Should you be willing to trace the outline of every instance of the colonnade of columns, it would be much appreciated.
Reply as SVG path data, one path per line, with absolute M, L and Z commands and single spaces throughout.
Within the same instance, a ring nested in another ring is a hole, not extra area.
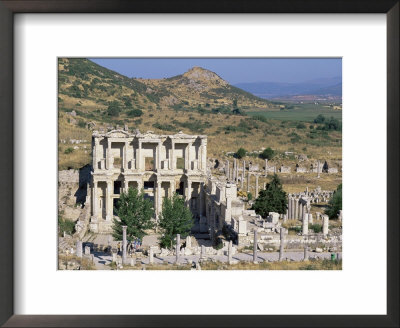
M 238 183 L 240 177 L 240 184 L 242 191 L 244 188 L 244 183 L 246 175 L 246 162 L 244 159 L 242 163 L 242 168 L 239 168 L 239 162 L 236 158 L 235 160 L 234 158 L 233 167 L 231 168 L 229 160 L 226 160 L 225 167 L 225 174 L 227 179 L 235 182 Z M 259 189 L 259 178 L 260 174 L 256 173 L 248 172 L 247 175 L 247 192 L 250 192 L 250 180 L 252 175 L 255 176 L 256 181 L 255 184 L 255 197 L 258 197 Z
M 297 198 L 289 196 L 288 199 L 288 219 L 291 220 L 302 220 L 306 216 L 304 215 L 309 213 L 310 205 L 309 200 L 301 198 Z
M 119 139 L 107 138 L 107 146 L 105 150 L 105 160 L 102 155 L 98 156 L 100 144 L 100 138 L 94 138 L 92 163 L 94 170 L 99 169 L 99 161 L 100 163 L 100 169 L 104 170 L 105 169 L 109 170 L 114 168 L 114 160 L 111 153 L 112 143 L 124 143 L 122 159 L 122 168 L 124 171 L 129 170 L 134 170 L 143 171 L 145 162 L 143 155 L 143 143 L 156 144 L 154 160 L 154 170 L 158 170 L 162 169 L 162 151 L 161 153 L 162 141 L 159 139 L 138 139 L 136 148 L 131 145 L 133 139 Z M 164 169 L 176 169 L 176 158 L 175 156 L 176 144 L 185 144 L 184 156 L 185 162 L 185 170 L 189 171 L 194 170 L 200 170 L 205 171 L 206 169 L 207 148 L 206 139 L 201 139 L 197 156 L 193 153 L 193 140 L 188 141 L 171 139 L 171 147 L 166 150 L 165 160 L 169 167 L 164 166 Z M 128 150 L 131 146 L 133 152 L 131 161 L 131 165 L 129 168 L 129 161 Z M 196 164 L 192 168 L 192 163 Z
M 103 217 L 103 208 L 105 208 L 105 217 L 106 221 L 111 221 L 113 217 L 113 199 L 119 197 L 113 197 L 114 193 L 114 188 L 113 181 L 93 181 L 92 194 L 92 215 L 95 219 L 99 219 Z M 176 190 L 175 181 L 173 180 L 158 180 L 154 182 L 153 194 L 154 192 L 154 208 L 157 215 L 161 213 L 162 209 L 162 195 L 165 190 L 162 186 L 162 183 L 168 183 L 169 185 L 168 191 L 166 197 L 172 197 Z M 203 215 L 204 197 L 203 193 L 204 189 L 203 183 L 199 182 L 199 188 L 197 209 L 200 216 Z M 189 206 L 192 195 L 192 181 L 188 180 L 185 185 L 184 195 L 185 197 L 185 203 Z M 136 182 L 139 190 L 143 188 L 142 180 L 125 180 L 121 191 L 127 192 L 129 188 L 129 182 Z M 105 193 L 102 200 L 106 202 L 100 207 L 99 187 L 97 183 L 102 182 L 106 183 Z

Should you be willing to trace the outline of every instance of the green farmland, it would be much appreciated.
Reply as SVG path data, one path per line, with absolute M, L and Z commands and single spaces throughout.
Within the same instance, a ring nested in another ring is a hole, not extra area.
M 324 115 L 326 118 L 333 117 L 341 122 L 342 118 L 342 110 L 337 110 L 329 109 L 321 105 L 307 104 L 291 104 L 289 109 L 280 110 L 256 111 L 250 111 L 245 113 L 251 116 L 263 116 L 268 119 L 280 120 L 295 121 L 312 122 L 320 114 Z

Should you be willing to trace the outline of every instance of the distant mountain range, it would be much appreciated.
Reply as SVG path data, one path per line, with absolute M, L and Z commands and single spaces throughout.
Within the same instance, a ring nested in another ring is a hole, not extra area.
M 299 83 L 262 82 L 242 83 L 235 84 L 235 86 L 253 94 L 261 98 L 268 99 L 307 99 L 311 100 L 320 99 L 341 101 L 342 95 L 342 77 L 332 77 L 334 78 L 317 79 Z

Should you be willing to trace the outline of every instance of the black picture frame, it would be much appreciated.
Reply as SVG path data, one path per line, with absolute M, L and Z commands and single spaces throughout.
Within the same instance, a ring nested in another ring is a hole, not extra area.
M 255 327 L 399 327 L 399 167 L 399 45 L 399 0 L 230 0 L 213 1 L 155 0 L 139 0 L 135 1 L 121 0 L 58 0 L 21 1 L 17 0 L 0 0 L 0 145 L 2 152 L 0 159 L 0 202 L 1 206 L 0 225 L 0 323 L 6 327 L 110 327 L 152 327 L 160 326 L 193 327 L 201 326 L 238 327 L 242 326 Z M 238 316 L 228 315 L 207 316 L 197 315 L 150 316 L 70 315 L 14 315 L 13 272 L 13 206 L 21 206 L 15 202 L 13 185 L 14 167 L 13 156 L 14 152 L 13 139 L 14 128 L 13 109 L 13 21 L 15 13 L 385 13 L 387 18 L 387 315 L 326 315 L 283 316 L 273 315 Z

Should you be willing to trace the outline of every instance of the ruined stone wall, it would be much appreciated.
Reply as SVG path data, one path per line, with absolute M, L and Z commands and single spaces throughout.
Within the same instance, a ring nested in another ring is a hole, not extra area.
M 91 168 L 89 165 L 77 170 L 65 170 L 59 171 L 58 184 L 58 205 L 59 213 L 63 218 L 74 221 L 78 219 L 82 211 L 82 203 L 86 206 L 91 203 L 86 200 L 86 198 L 89 191 L 87 186 L 90 182 L 90 174 Z

